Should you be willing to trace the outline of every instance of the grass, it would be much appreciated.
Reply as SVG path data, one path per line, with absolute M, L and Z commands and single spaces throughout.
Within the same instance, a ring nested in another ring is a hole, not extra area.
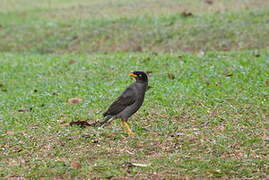
M 189 54 L 163 54 L 155 55 L 133 53 L 129 54 L 121 53 L 106 55 L 37 55 L 5 53 L 1 53 L 1 118 L 1 157 L 0 172 L 2 177 L 52 177 L 71 178 L 78 177 L 82 178 L 91 177 L 103 178 L 114 177 L 158 178 L 165 177 L 193 177 L 197 176 L 208 177 L 261 178 L 267 177 L 268 165 L 268 87 L 267 83 L 269 50 L 260 50 L 260 57 L 256 57 L 253 51 L 218 53 L 211 52 L 201 57 Z M 130 124 L 137 135 L 131 138 L 122 130 L 118 121 L 105 128 L 89 128 L 69 127 L 68 122 L 79 120 L 87 120 L 93 122 L 102 118 L 101 114 L 108 106 L 132 80 L 127 77 L 128 72 L 137 69 L 153 72 L 150 81 L 151 88 L 147 93 L 144 105 L 139 112 L 132 117 Z M 131 162 L 151 164 L 147 167 L 125 167 L 121 165 L 126 162 Z M 77 97 L 83 100 L 81 104 L 68 104 L 67 99 Z M 70 167 L 72 162 L 79 162 L 82 167 L 78 169 Z M 167 73 L 173 73 L 176 79 L 170 79 Z M 31 109 L 27 112 L 18 112 L 19 109 Z M 68 63 L 70 59 L 78 60 L 73 64 Z
M 70 9 L 49 8 L 44 5 L 38 8 L 32 8 L 27 11 L 22 8 L 22 10 L 2 12 L 0 18 L 0 50 L 3 51 L 39 53 L 87 53 L 136 52 L 168 52 L 187 51 L 194 52 L 214 50 L 228 51 L 229 50 L 243 50 L 257 48 L 264 48 L 268 46 L 269 23 L 268 2 L 266 1 L 260 4 L 249 1 L 241 4 L 243 10 L 229 10 L 223 11 L 218 8 L 217 4 L 209 5 L 202 2 L 198 3 L 194 1 L 175 3 L 179 6 L 186 6 L 190 8 L 181 8 L 174 10 L 176 6 L 174 1 L 160 1 L 156 4 L 152 1 L 127 3 L 127 2 L 110 3 L 103 1 L 98 3 L 94 1 L 87 5 L 73 5 L 70 0 L 71 5 L 65 4 Z M 188 17 L 182 16 L 182 12 L 190 12 L 194 15 Z M 231 5 L 235 7 L 239 7 L 231 2 L 229 6 L 223 1 L 219 1 L 224 3 L 224 7 L 229 8 Z M 94 16 L 80 14 L 79 12 L 93 12 Z M 100 9 L 104 9 L 104 13 L 108 13 L 99 15 L 95 11 Z M 162 12 L 160 7 L 166 7 L 166 11 Z M 131 9 L 127 11 L 119 10 L 123 8 Z M 197 7 L 208 7 L 208 9 L 200 9 Z M 125 12 L 123 15 L 116 12 Z M 141 11 L 136 11 L 138 6 Z M 109 7 L 111 10 L 105 9 Z
M 211 1 L 185 0 L 143 0 L 125 1 L 121 0 L 63 1 L 4 0 L 1 4 L 0 15 L 0 178 L 93 179 L 192 179 L 197 178 L 208 179 L 212 178 L 235 179 L 268 179 L 269 169 L 269 127 L 268 114 L 269 58 L 268 40 L 269 27 L 268 0 L 240 0 L 236 1 L 228 0 Z M 150 72 L 150 88 L 147 92 L 144 105 L 130 120 L 130 125 L 137 136 L 128 136 L 121 127 L 119 120 L 115 120 L 110 126 L 103 128 L 69 126 L 72 121 L 83 121 L 94 122 L 102 119 L 102 114 L 114 99 L 133 81 L 126 76 L 135 69 Z M 81 98 L 81 103 L 71 104 L 67 101 L 71 98 Z M 146 167 L 132 166 L 132 163 L 146 164 Z

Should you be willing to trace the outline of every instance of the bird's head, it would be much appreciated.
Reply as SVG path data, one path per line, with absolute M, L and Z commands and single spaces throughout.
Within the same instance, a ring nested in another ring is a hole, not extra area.
M 138 81 L 148 82 L 148 79 L 147 74 L 141 71 L 135 71 L 132 73 L 128 75 L 132 77 L 133 77 Z

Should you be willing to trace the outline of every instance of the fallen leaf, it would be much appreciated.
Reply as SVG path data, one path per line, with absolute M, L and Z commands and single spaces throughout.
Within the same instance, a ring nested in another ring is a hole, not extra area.
M 68 61 L 69 64 L 73 64 L 79 61 L 72 59 Z
M 78 104 L 82 102 L 82 99 L 78 98 L 70 98 L 69 100 L 68 98 L 68 103 L 73 104 Z
M 210 5 L 214 4 L 213 3 L 213 0 L 205 0 L 204 2 Z
M 190 12 L 188 11 L 187 11 L 183 11 L 181 14 L 181 16 L 186 17 L 190 17 L 194 15 Z
M 22 108 L 17 110 L 19 111 L 17 112 L 28 112 L 32 110 L 32 108 Z
M 175 75 L 172 73 L 168 73 L 168 78 L 171 79 L 175 79 Z
M 71 162 L 71 168 L 78 169 L 82 167 L 80 163 L 75 161 L 73 162 Z
M 22 12 L 21 14 L 20 12 L 20 16 L 27 16 L 27 13 L 26 12 Z

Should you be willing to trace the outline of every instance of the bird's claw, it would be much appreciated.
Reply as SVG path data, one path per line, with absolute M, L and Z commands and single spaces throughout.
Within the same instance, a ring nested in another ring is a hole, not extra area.
M 125 126 L 128 134 L 131 135 L 135 135 L 135 134 L 131 129 L 126 121 L 122 120 L 121 122 L 123 126 Z
M 136 135 L 134 132 L 130 131 L 128 131 L 128 134 L 131 135 Z

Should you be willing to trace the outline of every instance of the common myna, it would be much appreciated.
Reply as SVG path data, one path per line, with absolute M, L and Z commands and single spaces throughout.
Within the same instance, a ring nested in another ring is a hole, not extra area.
M 127 123 L 128 118 L 134 114 L 142 105 L 144 100 L 145 93 L 147 89 L 148 83 L 148 78 L 146 74 L 146 73 L 139 71 L 134 71 L 133 73 L 129 74 L 129 76 L 133 77 L 137 80 L 136 81 L 128 87 L 126 89 L 110 106 L 106 112 L 102 114 L 105 118 L 103 122 L 101 122 L 101 126 L 103 126 L 114 119 L 118 118 L 121 119 L 121 124 L 127 128 L 127 130 L 128 134 L 132 135 L 134 134 Z

